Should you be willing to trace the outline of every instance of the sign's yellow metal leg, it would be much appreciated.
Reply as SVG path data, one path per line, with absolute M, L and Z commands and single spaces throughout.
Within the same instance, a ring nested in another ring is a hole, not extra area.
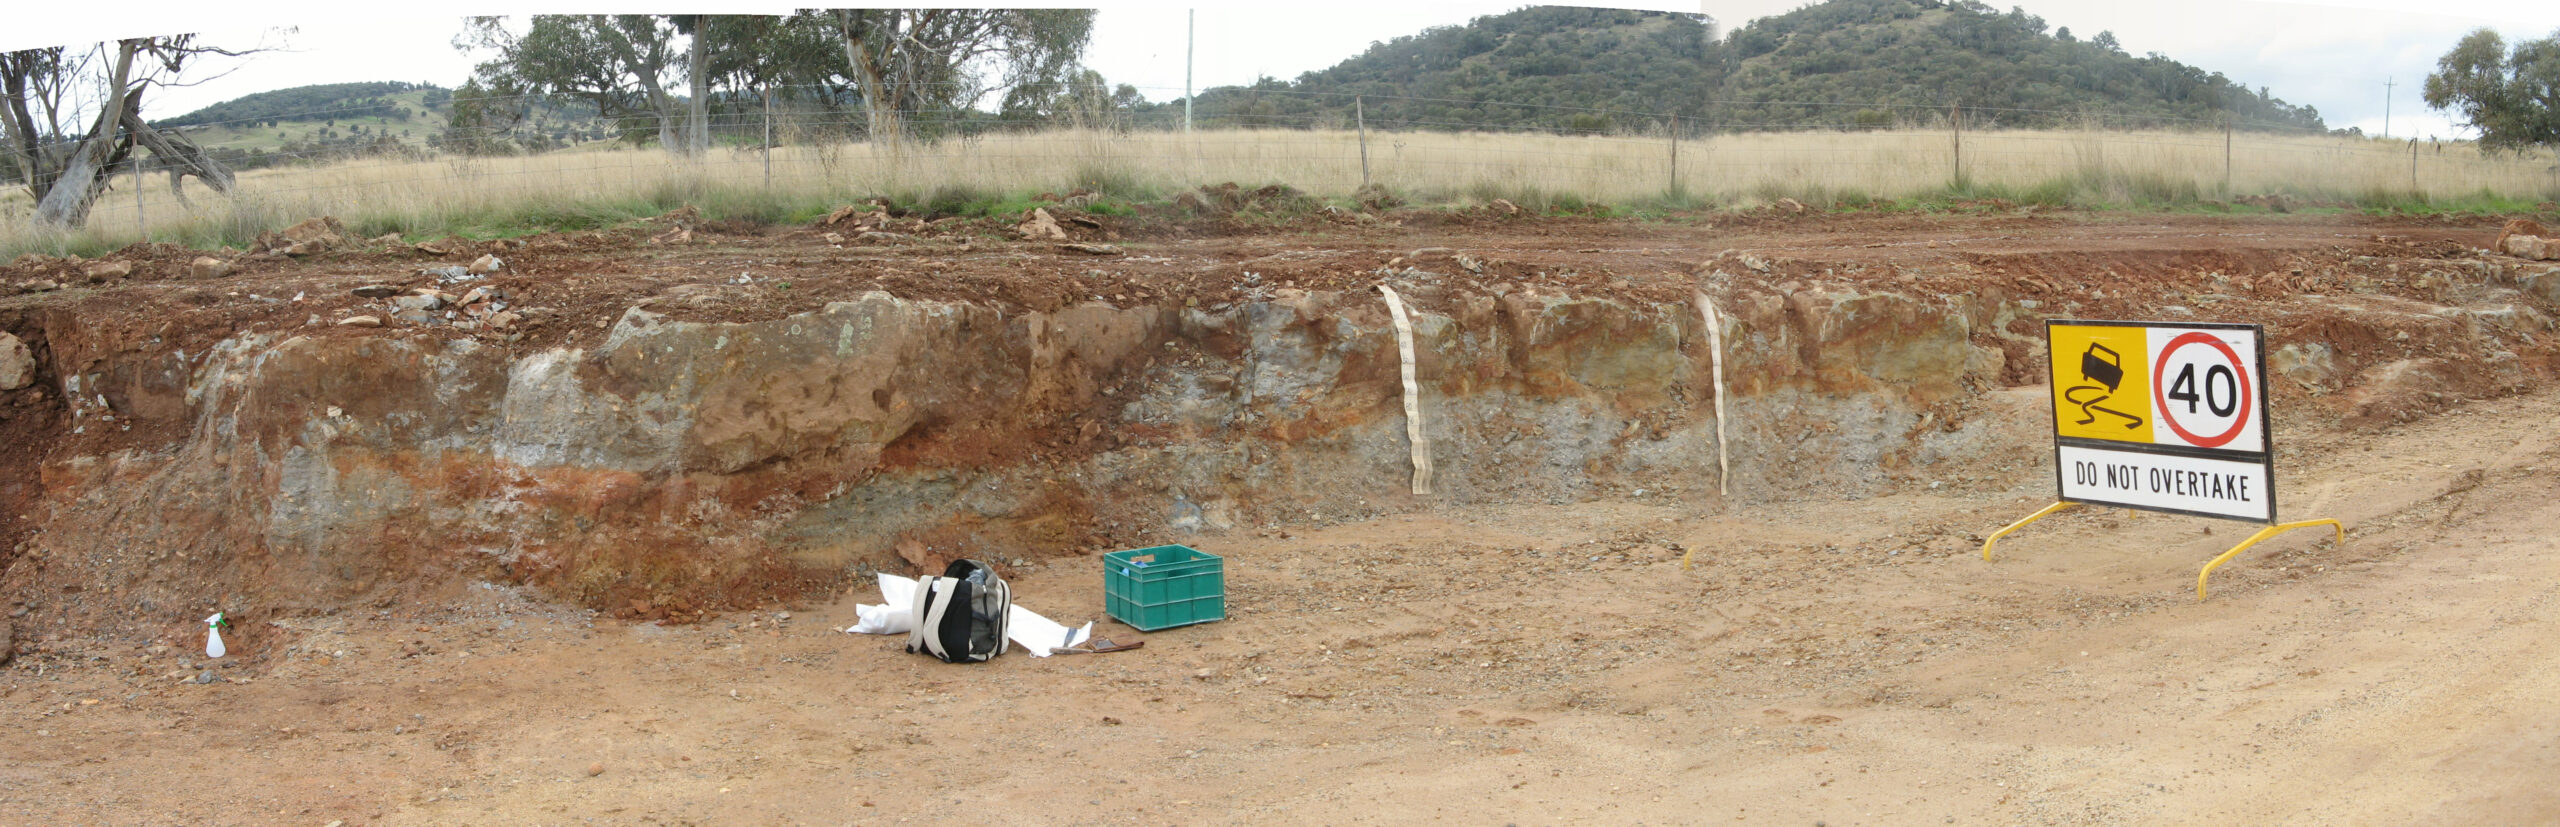
M 1991 548 L 2000 538 L 2017 530 L 2039 519 L 2078 504 L 2071 502 L 2056 502 L 2033 514 L 2017 521 L 1995 532 L 1985 540 L 1982 551 L 1983 558 L 1987 563 L 1991 558 Z
M 2335 519 L 2317 519 L 2271 525 L 2261 529 L 2228 551 L 2206 564 L 2199 572 L 2196 586 L 2199 602 L 2207 598 L 2207 579 L 2212 571 L 2230 560 L 2245 550 L 2262 541 L 2294 529 L 2325 525 L 2332 527 L 2336 534 L 2335 539 L 2338 546 L 2343 547 L 2343 526 Z

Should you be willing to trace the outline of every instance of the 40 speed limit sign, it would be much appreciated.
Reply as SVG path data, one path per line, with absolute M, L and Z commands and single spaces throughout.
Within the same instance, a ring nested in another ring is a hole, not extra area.
M 2276 513 L 2261 329 L 2258 325 L 2057 320 L 2047 321 L 2060 500 L 2272 523 Z

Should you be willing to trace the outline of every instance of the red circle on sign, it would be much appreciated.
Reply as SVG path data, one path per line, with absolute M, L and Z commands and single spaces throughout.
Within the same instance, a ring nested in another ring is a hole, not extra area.
M 2195 343 L 2207 344 L 2220 351 L 2233 367 L 2237 376 L 2246 377 L 2250 374 L 2235 350 L 2213 335 L 2200 331 L 2190 331 L 2174 338 L 2164 347 L 2152 368 L 2152 387 L 2156 409 L 2162 413 L 2159 419 L 2181 438 L 2198 447 L 2211 448 L 2221 447 L 2235 439 L 2247 424 L 2252 411 L 2251 381 L 2245 380 L 2236 383 L 2239 389 L 2238 415 L 2228 430 L 2212 436 L 2200 436 L 2189 431 L 2170 415 L 2161 374 L 2170 355 L 2183 346 Z

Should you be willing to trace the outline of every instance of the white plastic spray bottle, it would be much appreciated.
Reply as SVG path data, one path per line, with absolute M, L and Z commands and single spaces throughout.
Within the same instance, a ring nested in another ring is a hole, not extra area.
M 206 646 L 206 655 L 210 658 L 220 658 L 225 656 L 227 650 L 220 634 L 220 627 L 228 625 L 223 613 L 218 612 L 204 620 L 208 627 L 208 636 Z

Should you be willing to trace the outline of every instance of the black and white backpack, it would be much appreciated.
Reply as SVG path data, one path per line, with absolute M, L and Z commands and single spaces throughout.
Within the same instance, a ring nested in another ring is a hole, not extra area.
M 941 577 L 920 577 L 912 611 L 914 625 L 906 648 L 910 653 L 922 652 L 951 663 L 982 662 L 1003 654 L 1009 647 L 1006 622 L 1010 607 L 1009 586 L 991 569 L 976 561 L 964 559 L 952 562 Z

